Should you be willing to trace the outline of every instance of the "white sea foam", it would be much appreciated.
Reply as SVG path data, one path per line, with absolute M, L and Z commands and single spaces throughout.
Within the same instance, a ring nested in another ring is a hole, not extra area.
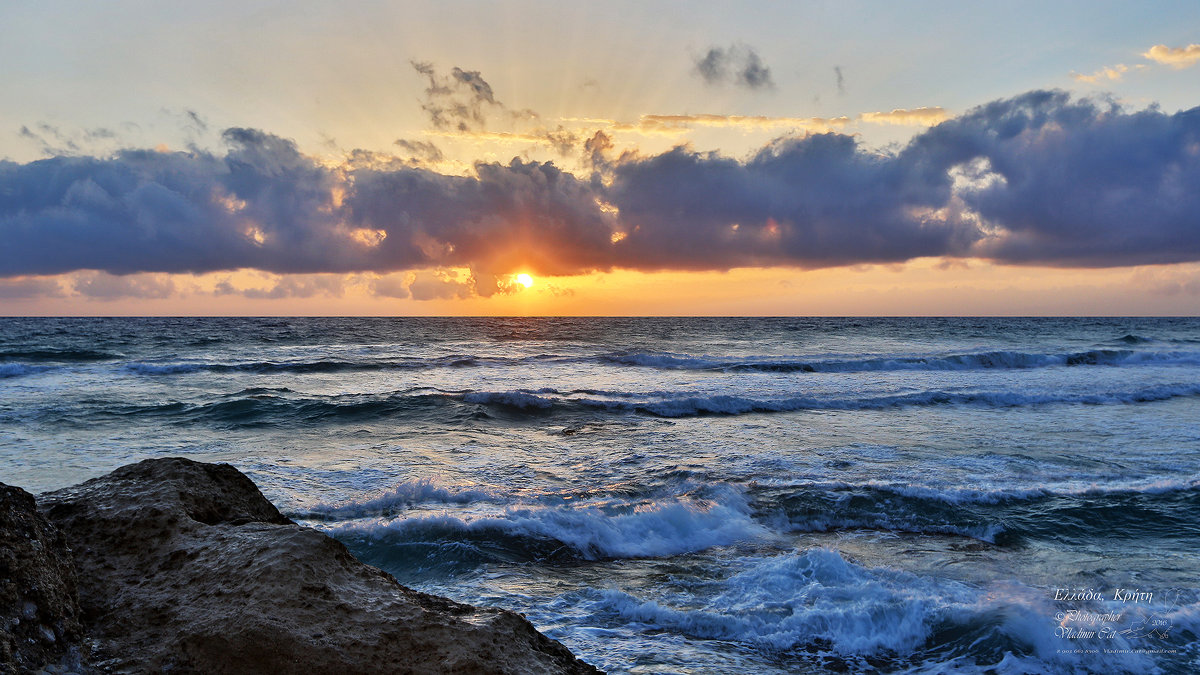
M 1106 484 L 1090 483 L 1063 483 L 1030 487 L 973 487 L 950 485 L 943 486 L 890 483 L 871 481 L 864 484 L 868 487 L 914 498 L 940 501 L 951 504 L 968 504 L 972 503 L 993 504 L 1011 500 L 1020 500 L 1064 496 L 1093 496 L 1139 494 L 1163 494 L 1200 489 L 1200 474 L 1185 478 L 1163 478 Z
M 973 603 L 978 595 L 966 586 L 944 581 L 941 588 L 911 574 L 889 570 L 869 570 L 846 560 L 834 550 L 816 548 L 800 553 L 757 560 L 720 583 L 718 592 L 697 608 L 679 609 L 652 600 L 645 601 L 613 588 L 596 592 L 592 612 L 611 612 L 648 630 L 665 629 L 697 637 L 737 640 L 770 650 L 783 651 L 824 641 L 838 654 L 870 655 L 885 652 L 906 652 L 915 649 L 926 639 L 938 612 L 945 610 L 948 603 Z
M 604 623 L 616 618 L 642 632 L 668 631 L 698 638 L 737 641 L 768 652 L 787 652 L 806 647 L 848 658 L 868 656 L 897 658 L 898 672 L 929 673 L 1154 672 L 1153 658 L 1134 649 L 1140 645 L 1122 635 L 1111 639 L 1065 639 L 1055 634 L 1057 610 L 1044 590 L 1006 583 L 982 587 L 885 568 L 867 568 L 848 560 L 835 550 L 815 548 L 799 553 L 745 560 L 740 570 L 713 585 L 714 592 L 693 600 L 687 607 L 673 606 L 670 600 L 644 600 L 616 588 L 592 589 L 584 594 L 592 620 Z M 990 640 L 1022 649 L 1021 656 L 1006 650 L 995 663 L 979 662 L 979 655 L 953 655 L 954 646 L 930 642 L 936 629 L 957 626 L 974 645 Z M 1168 619 L 1184 625 L 1195 619 L 1191 609 L 1169 612 Z M 1104 647 L 1126 653 L 1103 653 Z
M 164 375 L 186 373 L 201 371 L 208 367 L 205 363 L 158 363 L 131 362 L 126 364 L 124 368 L 137 373 L 151 375 Z
M 48 366 L 41 366 L 17 363 L 0 363 L 0 379 L 21 377 L 33 374 L 47 370 Z

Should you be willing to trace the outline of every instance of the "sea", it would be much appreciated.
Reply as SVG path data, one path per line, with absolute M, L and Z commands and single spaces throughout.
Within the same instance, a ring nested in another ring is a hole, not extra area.
M 68 486 L 140 459 L 173 456 L 231 464 L 250 476 L 287 516 L 343 541 L 359 558 L 419 590 L 518 612 L 587 662 L 611 673 L 1195 673 L 1200 664 L 1200 318 L 10 318 L 0 320 L 0 480 L 37 493 Z

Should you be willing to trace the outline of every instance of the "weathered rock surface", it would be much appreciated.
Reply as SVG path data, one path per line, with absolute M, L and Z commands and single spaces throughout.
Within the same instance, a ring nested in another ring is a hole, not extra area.
M 78 661 L 77 647 L 81 639 L 80 611 L 77 598 L 75 572 L 70 553 L 60 532 L 37 511 L 34 497 L 20 488 L 0 484 L 0 673 L 30 670 L 49 664 L 69 666 Z
M 73 551 L 84 627 L 91 645 L 91 667 L 103 672 L 302 673 L 598 673 L 576 658 L 563 645 L 538 633 L 523 617 L 504 610 L 474 607 L 407 589 L 384 572 L 357 561 L 342 544 L 315 530 L 296 525 L 280 514 L 249 479 L 232 467 L 174 458 L 142 461 L 91 481 L 39 497 L 42 513 L 63 532 Z

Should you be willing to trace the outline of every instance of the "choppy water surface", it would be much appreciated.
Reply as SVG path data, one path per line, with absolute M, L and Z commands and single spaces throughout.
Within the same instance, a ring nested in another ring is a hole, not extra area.
M 325 530 L 408 585 L 463 601 L 513 608 L 603 670 L 634 673 L 909 672 L 1194 672 L 1200 665 L 1200 319 L 6 319 L 0 329 L 0 480 L 38 492 L 68 485 L 140 458 L 177 455 L 231 463 L 248 473 L 291 518 Z

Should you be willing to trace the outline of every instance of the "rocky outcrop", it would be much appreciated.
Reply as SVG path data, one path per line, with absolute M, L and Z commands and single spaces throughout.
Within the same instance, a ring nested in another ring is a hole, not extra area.
M 70 553 L 60 532 L 37 511 L 34 497 L 20 488 L 0 484 L 0 673 L 33 670 L 46 665 L 54 665 L 69 669 L 78 666 L 78 648 L 81 638 L 80 612 L 77 598 L 75 570 Z
M 100 672 L 239 673 L 598 673 L 575 657 L 563 645 L 540 634 L 521 616 L 504 610 L 474 607 L 408 589 L 384 572 L 357 561 L 342 544 L 313 529 L 298 526 L 280 514 L 247 477 L 228 465 L 211 465 L 177 458 L 142 461 L 97 479 L 39 497 L 41 511 L 70 544 L 77 573 L 79 606 L 90 649 L 89 667 Z M 67 636 L 76 624 L 67 623 L 61 629 Z

